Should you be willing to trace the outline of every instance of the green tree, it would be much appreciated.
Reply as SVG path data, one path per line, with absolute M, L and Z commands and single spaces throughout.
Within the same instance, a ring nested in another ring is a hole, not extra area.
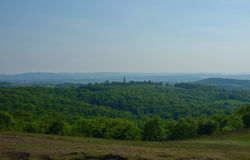
M 206 134 L 204 135 L 209 135 L 215 132 L 217 127 L 217 125 L 216 121 L 212 120 L 207 117 L 207 115 L 202 115 L 198 120 L 198 134 L 201 135 Z
M 223 132 L 222 130 L 227 124 L 227 116 L 223 114 L 214 114 L 210 119 L 216 122 L 216 131 L 215 129 L 214 134 L 219 134 Z
M 246 113 L 248 114 L 243 115 L 242 119 L 246 127 L 249 128 L 250 126 L 250 113 Z
M 174 139 L 175 135 L 174 134 L 176 133 L 174 133 L 177 123 L 175 120 L 171 119 L 169 120 L 167 120 L 165 124 L 166 131 L 167 139 Z
M 245 125 L 245 127 L 250 127 L 250 105 L 244 107 L 240 107 L 236 112 L 236 114 L 242 117 L 243 122 Z
M 0 111 L 0 129 L 11 129 L 11 128 L 14 124 L 14 118 L 8 113 L 4 111 Z
M 36 133 L 44 133 L 45 131 L 44 125 L 43 127 L 41 123 L 42 122 L 26 122 L 23 127 L 23 129 L 25 132 Z
M 89 122 L 91 121 L 86 119 L 82 119 L 78 121 L 76 125 L 76 128 L 75 129 L 77 134 L 89 137 L 93 136 L 93 125 L 94 127 L 93 123 Z
M 79 134 L 84 136 L 91 137 L 108 138 L 121 139 L 140 140 L 141 138 L 141 131 L 138 127 L 136 123 L 123 119 L 100 118 L 99 118 L 94 118 L 96 119 L 82 119 L 78 121 L 76 129 Z
M 196 136 L 197 134 L 198 127 L 197 123 L 194 119 L 190 117 L 185 117 L 187 118 L 181 118 L 177 123 L 174 129 L 173 130 L 173 134 L 172 132 L 173 137 L 170 138 L 176 139 L 191 138 Z
M 167 139 L 166 138 L 166 132 L 164 122 L 160 117 L 155 117 L 151 119 L 147 121 L 146 120 L 143 130 L 143 140 L 155 141 L 159 141 Z
M 69 124 L 62 120 L 52 120 L 48 127 L 47 133 L 50 134 L 54 134 L 67 135 L 71 133 L 71 126 Z
M 123 119 L 109 119 L 107 125 L 107 129 L 105 135 L 106 138 L 124 139 L 136 140 L 140 140 L 141 138 L 141 132 L 136 123 Z
M 241 118 L 242 117 L 240 117 L 236 115 L 231 115 L 227 117 L 227 121 L 226 126 L 222 128 L 222 132 L 226 132 L 233 131 L 240 129 L 244 127 L 244 124 Z

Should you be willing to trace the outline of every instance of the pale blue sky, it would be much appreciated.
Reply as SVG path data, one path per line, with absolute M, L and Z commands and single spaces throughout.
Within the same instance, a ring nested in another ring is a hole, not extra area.
M 46 72 L 228 72 L 250 72 L 250 0 L 244 0 L 70 0 L 0 0 L 0 73 Z

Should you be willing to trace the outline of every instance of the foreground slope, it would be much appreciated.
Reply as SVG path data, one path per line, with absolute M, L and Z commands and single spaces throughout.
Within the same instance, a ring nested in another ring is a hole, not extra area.
M 250 160 L 250 128 L 236 132 L 217 136 L 211 136 L 179 141 L 157 142 L 145 142 L 127 141 L 109 140 L 90 138 L 62 136 L 46 135 L 6 132 L 0 132 L 0 159 L 45 159 L 49 160 L 54 159 L 79 160 L 84 159 L 105 160 L 128 160 L 126 159 L 149 160 L 165 159 L 174 160 L 220 160 L 224 159 L 233 160 Z

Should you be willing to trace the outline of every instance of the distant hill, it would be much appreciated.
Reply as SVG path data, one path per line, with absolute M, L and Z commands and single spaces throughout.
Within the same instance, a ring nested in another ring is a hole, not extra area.
M 196 82 L 196 83 L 210 85 L 218 86 L 226 89 L 235 90 L 250 90 L 250 80 L 243 80 L 233 79 L 217 78 L 209 78 L 207 79 L 201 80 Z
M 11 85 L 11 83 L 2 81 L 0 81 L 0 87 L 7 87 Z
M 243 79 L 250 79 L 250 74 L 233 74 L 211 73 L 139 73 L 117 72 L 93 72 L 71 73 L 56 73 L 36 72 L 31 73 L 15 74 L 0 74 L 0 81 L 9 82 L 13 84 L 24 85 L 45 85 L 50 84 L 73 83 L 88 83 L 103 82 L 108 79 L 111 82 L 122 82 L 125 75 L 127 81 L 146 81 L 150 80 L 153 82 L 160 82 L 172 84 L 183 82 L 189 82 L 198 81 L 207 78 L 220 78 Z
M 209 77 L 214 76 L 214 74 L 189 74 L 167 73 L 142 73 L 110 72 L 97 72 L 89 73 L 85 72 L 81 73 L 51 73 L 39 72 L 35 72 L 33 73 L 14 74 L 12 75 L 4 74 L 0 74 L 0 81 L 4 81 L 13 83 L 18 84 L 49 84 L 72 83 L 86 83 L 105 82 L 103 81 L 108 80 L 111 82 L 121 82 L 124 80 L 124 76 L 126 77 L 126 81 L 146 81 L 150 80 L 154 82 L 165 82 L 173 84 L 175 83 L 196 81 Z

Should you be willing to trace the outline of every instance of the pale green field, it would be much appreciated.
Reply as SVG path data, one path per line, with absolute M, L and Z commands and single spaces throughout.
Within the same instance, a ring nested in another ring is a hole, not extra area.
M 202 137 L 192 139 L 176 141 L 158 142 L 141 142 L 131 141 L 109 140 L 93 138 L 63 136 L 32 134 L 9 132 L 0 132 L 0 156 L 2 160 L 13 159 L 13 160 L 20 159 L 39 159 L 50 160 L 54 159 L 77 160 L 83 160 L 85 159 L 92 160 L 158 160 L 168 159 L 170 160 L 223 160 L 250 160 L 250 129 L 246 129 L 238 132 L 223 134 L 225 135 L 218 135 Z

